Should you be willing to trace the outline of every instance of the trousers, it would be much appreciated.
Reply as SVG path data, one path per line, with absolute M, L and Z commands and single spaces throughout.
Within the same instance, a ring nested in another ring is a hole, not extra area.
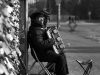
M 55 67 L 55 71 L 56 75 L 64 75 L 69 74 L 68 67 L 65 55 L 63 54 L 59 55 L 61 54 L 56 54 L 55 52 L 50 50 L 51 51 L 47 51 L 46 56 L 44 58 L 40 59 L 45 62 L 55 63 L 56 64 Z

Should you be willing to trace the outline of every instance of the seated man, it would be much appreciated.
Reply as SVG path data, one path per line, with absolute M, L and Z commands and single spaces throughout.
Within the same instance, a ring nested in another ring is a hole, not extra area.
M 69 71 L 68 73 L 68 68 L 66 60 L 64 56 L 59 54 L 56 54 L 53 50 L 53 46 L 55 43 L 56 42 L 52 39 L 49 39 L 46 32 L 47 32 L 46 27 L 47 22 L 49 18 L 48 14 L 47 13 L 43 11 L 44 12 L 38 12 L 34 13 L 30 16 L 31 20 L 31 26 L 29 28 L 27 39 L 28 43 L 27 47 L 29 47 L 30 44 L 31 49 L 31 53 L 34 58 L 32 47 L 34 49 L 40 61 L 53 63 L 57 64 L 55 66 L 55 71 L 56 75 L 68 75 Z

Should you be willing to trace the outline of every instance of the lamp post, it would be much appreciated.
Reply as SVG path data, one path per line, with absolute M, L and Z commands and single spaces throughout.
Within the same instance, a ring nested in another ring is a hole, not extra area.
M 89 22 L 91 21 L 91 11 L 88 12 Z
M 61 0 L 54 0 L 56 1 L 57 9 L 58 10 L 57 13 L 57 28 L 59 28 L 61 16 Z

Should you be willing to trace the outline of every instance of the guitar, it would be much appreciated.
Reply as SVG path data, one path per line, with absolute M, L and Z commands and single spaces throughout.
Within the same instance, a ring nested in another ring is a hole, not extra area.
M 55 44 L 53 46 L 54 52 L 58 54 L 62 53 L 65 47 L 65 46 L 60 35 L 58 30 L 56 26 L 50 26 L 52 27 L 47 27 L 47 32 L 48 38 L 53 38 L 55 40 Z

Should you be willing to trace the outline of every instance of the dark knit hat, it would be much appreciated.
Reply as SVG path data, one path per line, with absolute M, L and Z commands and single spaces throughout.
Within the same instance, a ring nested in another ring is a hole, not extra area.
M 50 14 L 45 10 L 40 10 L 42 11 L 38 11 L 36 12 L 31 14 L 30 17 L 32 19 L 36 19 L 36 17 L 43 16 L 47 18 L 47 16 L 48 18 Z

